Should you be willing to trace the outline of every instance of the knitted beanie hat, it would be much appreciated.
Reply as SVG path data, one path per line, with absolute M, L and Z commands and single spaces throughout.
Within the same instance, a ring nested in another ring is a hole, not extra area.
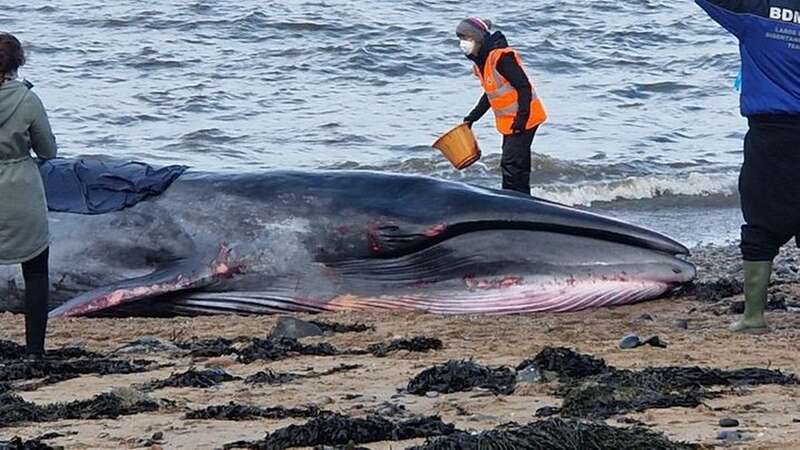
M 469 18 L 462 20 L 458 25 L 456 29 L 456 36 L 463 36 L 471 39 L 479 43 L 483 42 L 491 27 L 491 22 L 477 17 L 469 17 Z

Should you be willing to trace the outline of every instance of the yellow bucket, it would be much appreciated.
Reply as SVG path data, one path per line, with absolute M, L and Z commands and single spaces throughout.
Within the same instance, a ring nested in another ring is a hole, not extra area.
M 433 147 L 441 151 L 457 170 L 464 169 L 480 159 L 481 153 L 476 139 L 470 127 L 466 123 L 462 123 L 453 128 L 440 137 L 433 143 Z

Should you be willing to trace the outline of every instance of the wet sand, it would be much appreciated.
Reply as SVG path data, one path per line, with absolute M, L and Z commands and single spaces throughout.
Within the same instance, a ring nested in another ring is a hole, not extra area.
M 53 431 L 69 434 L 46 442 L 71 449 L 140 447 L 144 439 L 163 431 L 162 448 L 212 449 L 237 440 L 262 439 L 264 433 L 306 419 L 241 421 L 184 420 L 186 410 L 231 402 L 263 406 L 298 406 L 309 405 L 360 417 L 388 402 L 403 405 L 412 413 L 422 415 L 436 414 L 461 429 L 487 430 L 507 421 L 531 422 L 538 407 L 560 405 L 549 384 L 519 384 L 513 395 L 496 396 L 479 391 L 431 396 L 397 395 L 417 373 L 437 363 L 470 358 L 481 364 L 515 366 L 548 346 L 564 346 L 605 359 L 610 365 L 620 368 L 640 368 L 671 365 L 723 368 L 761 367 L 800 374 L 800 314 L 793 309 L 768 313 L 774 331 L 767 335 L 733 335 L 725 329 L 734 316 L 727 313 L 731 301 L 741 300 L 741 295 L 711 300 L 703 290 L 700 297 L 688 294 L 624 307 L 574 313 L 495 317 L 446 317 L 421 314 L 348 313 L 297 317 L 332 322 L 352 323 L 359 322 L 376 327 L 373 331 L 301 339 L 303 343 L 328 342 L 340 348 L 359 348 L 400 337 L 427 336 L 441 338 L 445 348 L 427 353 L 395 352 L 382 359 L 371 355 L 324 356 L 299 356 L 271 363 L 240 364 L 234 357 L 197 358 L 167 353 L 121 356 L 125 359 L 148 358 L 175 366 L 139 374 L 96 376 L 84 376 L 20 394 L 24 399 L 38 403 L 86 399 L 114 388 L 124 388 L 192 368 L 222 367 L 233 375 L 244 377 L 268 368 L 281 372 L 330 369 L 342 363 L 363 365 L 361 369 L 309 380 L 300 380 L 280 386 L 251 386 L 238 379 L 212 388 L 167 388 L 148 393 L 152 398 L 176 401 L 173 407 L 112 420 L 68 421 L 29 424 L 0 429 L 0 436 L 32 438 Z M 728 445 L 732 448 L 777 449 L 800 449 L 800 386 L 763 386 L 732 390 L 695 408 L 653 409 L 607 420 L 610 425 L 625 417 L 636 419 L 676 440 L 717 446 L 720 418 L 735 418 L 741 423 L 737 429 L 749 440 Z M 265 337 L 275 325 L 277 317 L 219 317 L 154 319 L 63 319 L 51 321 L 48 348 L 77 345 L 102 353 L 110 352 L 143 335 L 174 341 L 196 337 Z M 730 250 L 723 251 L 705 252 L 701 264 L 713 263 L 714 269 L 698 279 L 701 284 L 717 282 L 736 270 L 725 262 Z M 670 345 L 665 349 L 647 346 L 629 350 L 618 349 L 618 339 L 630 331 L 643 335 L 657 334 Z M 0 315 L 4 339 L 23 342 L 23 317 L 18 315 Z M 798 298 L 800 283 L 791 279 L 793 271 L 771 290 L 787 298 Z M 375 449 L 402 448 L 423 440 L 386 442 L 363 445 Z M 687 330 L 674 325 L 675 320 L 687 320 Z M 782 260 L 782 267 L 793 263 Z

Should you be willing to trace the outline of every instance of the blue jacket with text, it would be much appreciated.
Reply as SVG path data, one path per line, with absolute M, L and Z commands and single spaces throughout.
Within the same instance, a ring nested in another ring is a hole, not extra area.
M 742 60 L 741 113 L 745 116 L 768 114 L 779 114 L 800 115 L 800 0 L 695 0 L 713 19 L 738 38 Z

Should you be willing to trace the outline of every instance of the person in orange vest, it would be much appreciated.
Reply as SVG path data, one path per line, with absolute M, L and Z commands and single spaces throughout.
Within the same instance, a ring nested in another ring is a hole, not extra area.
M 503 177 L 502 188 L 530 195 L 531 151 L 532 142 L 538 128 L 547 118 L 544 107 L 523 67 L 522 61 L 517 51 L 510 47 L 505 36 L 499 31 L 491 33 L 491 22 L 477 17 L 470 17 L 460 22 L 455 30 L 460 43 L 460 47 L 468 59 L 474 62 L 474 72 L 480 81 L 485 92 L 475 107 L 463 120 L 471 126 L 491 108 L 494 112 L 497 129 L 503 136 L 501 167 Z

